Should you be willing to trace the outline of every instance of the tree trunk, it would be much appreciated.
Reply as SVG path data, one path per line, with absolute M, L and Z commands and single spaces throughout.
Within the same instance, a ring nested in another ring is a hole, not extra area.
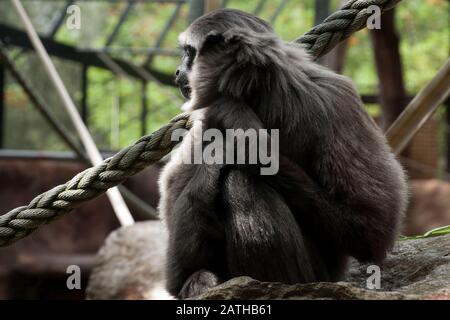
M 406 105 L 406 91 L 404 85 L 402 64 L 399 49 L 399 40 L 395 28 L 395 9 L 384 13 L 381 17 L 381 29 L 375 29 L 371 31 L 371 35 L 375 53 L 375 59 L 377 71 L 379 79 L 379 89 L 380 101 L 382 108 L 382 114 L 381 125 L 385 130 L 391 125 L 404 109 Z

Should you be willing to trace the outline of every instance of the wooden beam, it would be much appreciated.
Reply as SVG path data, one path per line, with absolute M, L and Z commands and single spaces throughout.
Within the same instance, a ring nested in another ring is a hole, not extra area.
M 447 98 L 450 94 L 450 58 L 447 61 L 432 80 L 413 100 L 405 109 L 389 129 L 386 134 L 388 140 L 395 153 L 398 154 L 405 148 L 412 138 L 427 120 L 431 117 L 434 112 Z

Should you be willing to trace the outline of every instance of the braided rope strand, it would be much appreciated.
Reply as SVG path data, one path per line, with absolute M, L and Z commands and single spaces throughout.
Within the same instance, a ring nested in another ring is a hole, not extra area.
M 314 27 L 302 36 L 295 40 L 295 42 L 302 44 L 311 55 L 316 58 L 320 57 L 332 50 L 338 43 L 344 40 L 354 33 L 364 28 L 368 19 L 373 13 L 369 12 L 368 8 L 374 5 L 380 7 L 381 11 L 384 12 L 391 9 L 402 0 L 350 0 L 342 6 L 341 9 L 332 14 L 320 24 Z
M 150 135 L 142 137 L 134 144 L 122 150 L 112 157 L 107 159 L 100 165 L 89 168 L 78 174 L 66 183 L 55 187 L 33 199 L 29 205 L 16 208 L 0 217 L 0 246 L 6 246 L 26 236 L 42 225 L 50 222 L 66 214 L 81 203 L 88 201 L 102 194 L 108 189 L 119 184 L 169 153 L 177 142 L 171 140 L 172 133 L 179 128 L 189 129 L 192 125 L 189 114 L 185 113 L 173 118 L 169 123 Z
M 78 174 L 66 183 L 55 187 L 33 199 L 29 205 L 16 208 L 5 214 L 0 216 L 0 246 L 6 246 L 25 237 L 42 225 L 50 222 L 64 215 L 80 204 L 90 200 L 102 194 L 108 189 L 119 184 L 148 166 L 158 161 L 170 152 L 177 142 L 171 140 L 171 136 L 174 131 L 181 128 L 188 129 L 193 125 L 188 113 L 184 113 L 175 117 L 167 124 L 150 135 L 142 137 L 134 144 L 120 151 L 112 157 L 105 160 L 102 164 L 88 169 Z M 378 5 L 384 11 L 393 8 L 400 0 L 349 0 L 340 10 L 332 14 L 321 24 L 312 29 L 295 41 L 304 45 L 307 51 L 313 56 L 317 58 L 328 52 L 338 43 L 364 27 L 369 15 L 367 8 L 372 5 Z

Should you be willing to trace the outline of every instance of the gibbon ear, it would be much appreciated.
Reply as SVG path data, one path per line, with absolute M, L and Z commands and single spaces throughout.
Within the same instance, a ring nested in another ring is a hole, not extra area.
M 272 63 L 276 63 L 276 61 L 284 55 L 284 51 L 282 48 L 281 41 L 275 33 L 258 33 L 248 29 L 240 28 L 231 28 L 223 33 L 223 36 L 226 47 L 233 49 L 236 59 L 237 64 L 252 64 L 256 66 L 266 66 Z
M 256 66 L 266 66 L 272 63 L 276 63 L 278 59 L 282 57 L 284 52 L 282 46 L 282 42 L 276 34 L 272 33 L 258 33 L 245 28 L 235 27 L 229 29 L 222 33 L 214 30 L 209 32 L 205 37 L 200 46 L 199 55 L 205 54 L 213 50 L 226 51 L 226 54 L 232 54 L 236 59 L 236 63 L 241 64 L 252 64 Z
M 216 47 L 219 45 L 224 43 L 224 36 L 220 33 L 214 30 L 208 33 L 205 37 L 203 41 L 200 46 L 199 53 L 199 54 L 203 54 Z

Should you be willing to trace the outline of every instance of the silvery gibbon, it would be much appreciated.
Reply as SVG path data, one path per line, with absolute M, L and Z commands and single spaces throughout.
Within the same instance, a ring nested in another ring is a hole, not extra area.
M 184 52 L 181 64 L 176 72 L 176 82 L 182 93 L 189 101 L 189 107 L 195 120 L 193 128 L 185 137 L 162 172 L 160 179 L 161 198 L 159 207 L 169 234 L 166 275 L 168 292 L 179 298 L 192 297 L 235 276 L 249 276 L 257 280 L 290 283 L 340 280 L 344 276 L 348 256 L 352 256 L 361 261 L 382 262 L 392 245 L 399 229 L 399 221 L 407 205 L 407 185 L 404 171 L 389 147 L 383 134 L 364 109 L 359 96 L 350 80 L 315 63 L 300 45 L 282 41 L 265 21 L 245 12 L 229 9 L 221 9 L 198 18 L 178 37 Z M 197 144 L 209 144 L 192 133 L 196 126 L 224 131 L 228 129 L 279 129 L 279 172 L 274 175 L 261 175 L 257 164 L 186 164 L 179 160 Z

